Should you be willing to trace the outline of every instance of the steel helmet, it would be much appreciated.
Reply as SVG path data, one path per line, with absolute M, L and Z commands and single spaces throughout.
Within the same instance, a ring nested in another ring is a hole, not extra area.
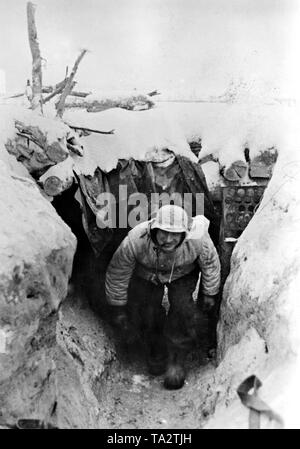
M 164 231 L 178 233 L 187 233 L 189 230 L 189 218 L 186 212 L 182 207 L 175 205 L 165 205 L 158 210 L 156 215 L 151 225 L 151 229 L 160 229 Z

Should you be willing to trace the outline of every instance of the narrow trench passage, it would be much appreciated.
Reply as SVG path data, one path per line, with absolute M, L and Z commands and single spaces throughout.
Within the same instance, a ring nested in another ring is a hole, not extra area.
M 203 420 L 210 411 L 200 410 L 198 404 L 206 404 L 210 393 L 210 379 L 214 369 L 212 364 L 207 365 L 201 369 L 196 367 L 188 376 L 186 384 L 182 389 L 174 392 L 164 390 L 162 383 L 162 377 L 155 377 L 148 375 L 143 365 L 138 363 L 129 364 L 120 360 L 112 366 L 103 382 L 99 392 L 99 399 L 103 412 L 99 425 L 100 428 L 120 429 L 125 428 L 153 428 L 157 429 L 170 428 L 176 429 L 183 428 L 200 428 Z M 195 377 L 199 379 L 195 390 Z
M 148 374 L 146 365 L 141 354 L 120 352 L 102 380 L 97 395 L 103 412 L 98 427 L 115 429 L 130 428 L 141 428 L 158 429 L 169 428 L 176 429 L 183 428 L 187 429 L 200 428 L 206 417 L 210 414 L 214 399 L 214 395 L 210 387 L 215 368 L 214 363 L 207 360 L 202 360 L 202 365 L 197 354 L 191 354 L 188 361 L 189 371 L 184 388 L 172 392 L 163 388 L 163 376 L 152 376 Z
M 163 386 L 163 376 L 153 376 L 148 374 L 144 348 L 142 344 L 129 347 L 116 336 L 108 326 L 108 333 L 116 350 L 116 359 L 109 362 L 93 390 L 99 402 L 101 413 L 99 420 L 99 428 L 119 429 L 124 428 L 149 428 L 156 429 L 171 428 L 175 429 L 184 428 L 200 428 L 205 420 L 211 413 L 214 407 L 215 399 L 215 394 L 211 386 L 215 368 L 215 362 L 197 349 L 190 353 L 187 359 L 187 375 L 185 384 L 182 389 L 173 391 L 166 390 Z M 54 202 L 57 211 L 77 236 L 78 246 L 74 260 L 73 271 L 71 282 L 72 286 L 68 302 L 72 303 L 72 294 L 76 303 L 76 296 L 80 303 L 92 309 L 99 317 L 99 326 L 103 326 L 101 306 L 99 296 L 100 292 L 97 268 L 90 245 L 82 227 L 79 207 L 74 202 L 72 191 L 68 192 Z

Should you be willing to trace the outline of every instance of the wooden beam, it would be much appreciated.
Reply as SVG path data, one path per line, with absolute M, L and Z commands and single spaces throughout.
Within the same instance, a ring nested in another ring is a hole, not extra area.
M 66 190 L 71 187 L 73 183 L 73 179 L 61 179 L 57 176 L 48 176 L 43 183 L 43 188 L 44 190 L 48 196 L 56 196 L 60 194 L 65 190 Z
M 65 102 L 66 98 L 70 93 L 72 90 L 74 86 L 73 81 L 79 65 L 82 59 L 87 52 L 87 50 L 85 49 L 81 51 L 81 52 L 74 64 L 71 74 L 67 79 L 67 82 L 64 90 L 61 95 L 60 99 L 57 106 L 57 116 L 61 118 L 62 118 L 65 106 Z
M 32 91 L 31 108 L 34 109 L 40 108 L 42 112 L 42 59 L 41 55 L 37 36 L 37 32 L 35 20 L 35 5 L 29 1 L 27 4 L 27 17 L 28 33 L 29 41 L 32 57 Z
M 77 91 L 73 91 L 68 95 L 73 96 L 84 98 L 91 94 L 93 92 L 83 92 Z
M 64 80 L 64 82 L 60 83 L 57 85 L 55 90 L 49 95 L 43 99 L 43 104 L 44 104 L 49 101 L 55 96 L 62 92 L 66 85 L 67 81 L 68 80 Z

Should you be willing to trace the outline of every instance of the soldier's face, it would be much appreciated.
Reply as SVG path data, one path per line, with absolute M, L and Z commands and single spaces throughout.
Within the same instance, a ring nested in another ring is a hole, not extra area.
M 182 233 L 173 233 L 165 231 L 158 229 L 156 236 L 157 243 L 158 243 L 161 248 L 164 252 L 170 252 L 174 251 L 176 247 L 180 244 L 182 237 Z

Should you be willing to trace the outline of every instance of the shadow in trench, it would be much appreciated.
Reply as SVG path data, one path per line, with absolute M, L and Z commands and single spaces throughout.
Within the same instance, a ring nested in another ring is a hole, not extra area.
M 70 281 L 71 290 L 76 292 L 76 296 L 80 296 L 86 303 L 86 305 L 92 307 L 93 303 L 95 306 L 95 312 L 100 313 L 101 306 L 97 312 L 97 299 L 100 293 L 98 276 L 96 266 L 96 259 L 82 224 L 82 215 L 80 206 L 74 197 L 77 188 L 76 184 L 71 187 L 60 195 L 55 197 L 52 203 L 58 214 L 71 229 L 77 239 L 77 247 L 73 262 L 73 266 L 72 275 Z
M 118 359 L 126 364 L 143 358 L 144 348 L 141 342 L 137 342 L 133 345 L 127 345 L 123 340 L 121 335 L 116 334 L 109 324 L 109 309 L 105 300 L 105 272 L 115 248 L 109 248 L 102 253 L 100 258 L 96 257 L 83 227 L 82 220 L 82 214 L 80 206 L 74 197 L 78 186 L 74 185 L 69 189 L 55 197 L 52 203 L 58 214 L 71 229 L 77 239 L 77 249 L 74 257 L 72 273 L 70 281 L 70 288 L 69 297 L 77 298 L 80 297 L 83 305 L 92 310 L 95 315 L 99 317 L 99 325 L 103 326 L 106 333 L 113 342 L 115 347 Z

